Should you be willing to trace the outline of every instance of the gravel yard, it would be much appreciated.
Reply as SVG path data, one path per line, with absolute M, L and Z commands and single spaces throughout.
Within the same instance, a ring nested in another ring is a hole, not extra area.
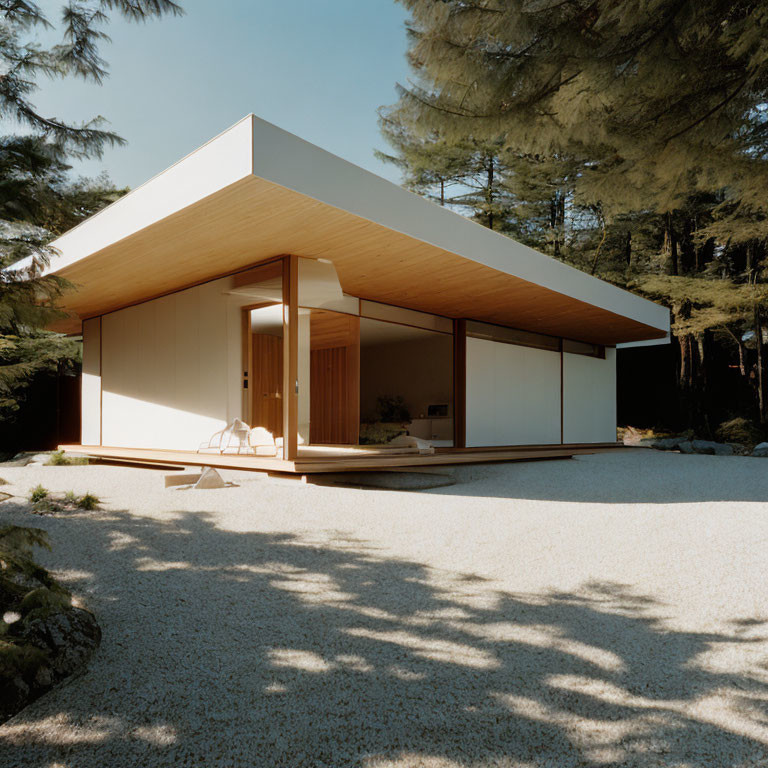
M 612 766 L 768 766 L 768 459 L 668 454 L 641 449 L 558 461 L 457 468 L 455 486 L 414 493 L 322 487 L 240 473 L 225 475 L 239 486 L 220 490 L 164 490 L 163 471 L 102 466 L 0 468 L 5 491 L 24 498 L 38 482 L 53 491 L 94 492 L 104 500 L 102 510 L 36 517 L 17 497 L 0 504 L 0 524 L 38 525 L 48 530 L 55 550 L 40 557 L 98 618 L 105 635 L 86 672 L 47 694 L 0 728 L 1 768 L 214 767 L 442 768 Z

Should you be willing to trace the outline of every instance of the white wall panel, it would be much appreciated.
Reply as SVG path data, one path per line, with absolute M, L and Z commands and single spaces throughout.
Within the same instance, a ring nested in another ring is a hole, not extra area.
M 83 322 L 83 350 L 81 396 L 81 442 L 85 445 L 99 445 L 101 440 L 101 345 L 100 341 L 101 329 L 101 318 L 96 317 Z
M 548 444 L 560 443 L 560 353 L 469 337 L 467 341 L 467 364 L 466 442 L 469 447 L 503 445 Z
M 250 299 L 226 294 L 232 279 L 226 278 L 105 315 L 102 322 L 102 442 L 106 446 L 181 449 L 194 450 L 202 442 L 242 413 L 240 309 Z
M 606 358 L 602 359 L 576 354 L 565 353 L 563 369 L 564 395 L 564 411 L 563 415 L 564 439 L 565 443 L 616 442 L 616 350 L 611 348 L 606 348 Z

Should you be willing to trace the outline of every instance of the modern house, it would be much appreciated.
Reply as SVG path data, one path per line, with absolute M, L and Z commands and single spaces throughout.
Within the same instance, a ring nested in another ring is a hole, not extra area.
M 62 302 L 71 315 L 57 330 L 83 334 L 82 450 L 93 455 L 146 461 L 300 471 L 562 455 L 616 444 L 616 344 L 668 338 L 668 310 L 577 270 L 417 196 L 251 115 L 57 240 L 51 270 L 76 285 Z M 280 437 L 278 457 L 196 454 L 199 444 L 237 418 Z M 400 430 L 436 445 L 433 456 L 387 446 L 387 439 Z

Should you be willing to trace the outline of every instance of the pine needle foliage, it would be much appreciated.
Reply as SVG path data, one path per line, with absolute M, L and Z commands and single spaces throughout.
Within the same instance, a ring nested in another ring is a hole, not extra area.
M 62 315 L 55 305 L 63 292 L 72 288 L 62 279 L 45 273 L 53 252 L 48 245 L 52 239 L 124 193 L 105 179 L 73 181 L 69 176 L 69 159 L 101 155 L 106 147 L 122 144 L 123 140 L 107 127 L 103 116 L 94 116 L 77 125 L 42 113 L 32 101 L 40 79 L 74 77 L 100 83 L 109 75 L 98 46 L 109 39 L 104 29 L 114 14 L 135 22 L 181 14 L 181 7 L 171 0 L 95 0 L 88 2 L 53 0 L 43 6 L 30 0 L 0 0 L 0 116 L 6 125 L 18 127 L 21 135 L 0 136 L 0 422 L 10 420 L 23 402 L 24 388 L 37 373 L 77 365 L 78 346 L 72 341 L 43 330 Z M 58 32 L 59 42 L 43 48 L 38 41 L 40 31 Z
M 607 212 L 647 207 L 650 199 L 657 210 L 673 209 L 690 189 L 708 190 L 715 186 L 730 188 L 741 203 L 762 210 L 765 204 L 768 79 L 768 49 L 764 43 L 768 4 L 762 0 L 734 3 L 717 0 L 659 0 L 650 4 L 623 0 L 537 0 L 482 0 L 470 4 L 461 0 L 399 0 L 411 13 L 409 59 L 417 79 L 400 90 L 402 106 L 413 114 L 412 122 L 426 132 L 438 129 L 456 138 L 472 135 L 481 140 L 504 137 L 513 150 L 531 155 L 584 157 L 590 160 L 578 183 L 587 202 L 600 203 Z

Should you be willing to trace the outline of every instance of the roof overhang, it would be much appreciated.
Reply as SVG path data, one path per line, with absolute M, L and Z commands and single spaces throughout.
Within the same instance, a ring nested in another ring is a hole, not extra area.
M 586 274 L 430 202 L 251 115 L 176 164 L 53 242 L 58 252 L 49 269 L 75 285 L 61 302 L 72 317 L 57 329 L 79 331 L 80 318 L 94 316 L 246 268 L 279 255 L 290 254 L 333 261 L 346 294 L 447 316 L 472 318 L 533 331 L 604 344 L 664 338 L 669 330 L 669 310 Z

